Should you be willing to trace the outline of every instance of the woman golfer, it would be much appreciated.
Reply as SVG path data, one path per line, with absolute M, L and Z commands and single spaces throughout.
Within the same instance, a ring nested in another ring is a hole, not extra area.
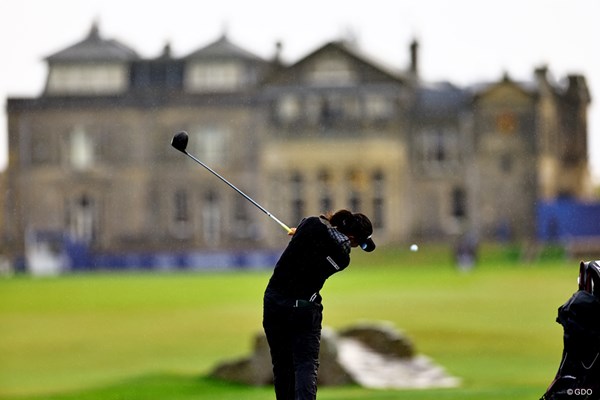
M 350 248 L 359 246 L 368 253 L 376 248 L 371 236 L 373 230 L 371 222 L 365 215 L 344 210 L 340 210 L 331 215 L 305 218 L 293 232 L 293 236 L 277 263 L 264 295 L 263 325 L 270 348 L 273 367 L 275 391 L 277 400 L 305 400 L 316 399 L 322 315 L 321 297 L 319 292 L 328 277 L 344 269 L 350 264 Z

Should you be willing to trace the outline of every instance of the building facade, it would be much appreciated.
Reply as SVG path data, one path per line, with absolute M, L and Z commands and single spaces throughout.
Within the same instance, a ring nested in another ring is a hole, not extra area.
M 127 45 L 101 37 L 95 24 L 83 40 L 46 58 L 48 73 L 45 89 L 37 98 L 8 98 L 9 163 L 6 173 L 7 192 L 3 235 L 16 257 L 23 254 L 28 237 L 39 232 L 56 232 L 99 252 L 162 251 L 262 248 L 281 246 L 287 240 L 281 229 L 230 188 L 170 147 L 170 138 L 181 129 L 189 132 L 189 150 L 292 227 L 304 216 L 347 207 L 371 216 L 379 243 L 398 243 L 418 239 L 448 239 L 469 231 L 485 239 L 499 238 L 526 239 L 534 236 L 536 200 L 559 197 L 584 198 L 590 194 L 587 155 L 587 109 L 590 99 L 584 76 L 574 75 L 559 83 L 554 81 L 545 67 L 536 69 L 532 82 L 516 82 L 505 76 L 496 82 L 460 87 L 447 83 L 424 83 L 418 76 L 418 43 L 410 44 L 410 64 L 405 71 L 390 70 L 362 54 L 356 47 L 343 41 L 326 43 L 290 66 L 280 62 L 281 45 L 276 45 L 273 59 L 267 61 L 232 43 L 226 35 L 184 57 L 173 57 L 168 44 L 158 58 L 143 58 Z

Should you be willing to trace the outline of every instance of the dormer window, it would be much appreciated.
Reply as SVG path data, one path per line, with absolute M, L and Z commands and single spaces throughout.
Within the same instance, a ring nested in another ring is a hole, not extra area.
M 197 92 L 210 91 L 233 91 L 241 88 L 245 84 L 244 71 L 241 64 L 231 61 L 223 61 L 221 62 L 204 62 L 191 64 L 187 72 L 186 79 L 186 86 L 189 91 Z
M 97 24 L 94 24 L 86 38 L 75 44 L 46 58 L 49 68 L 45 95 L 97 95 L 120 94 L 128 90 L 129 80 L 129 65 L 131 61 L 138 59 L 136 52 L 125 45 L 115 40 L 101 38 Z
M 257 83 L 262 70 L 266 65 L 264 61 L 257 56 L 234 44 L 223 34 L 218 40 L 192 53 L 185 58 L 184 86 L 187 91 L 195 93 L 208 92 L 230 92 L 242 90 Z
M 355 71 L 353 71 L 345 60 L 334 58 L 329 58 L 327 59 L 319 60 L 315 65 L 308 73 L 307 79 L 309 83 L 318 86 L 342 86 L 355 84 L 357 79 Z
M 121 64 L 67 64 L 63 65 L 55 65 L 50 68 L 47 89 L 46 93 L 50 95 L 87 94 L 110 94 L 123 92 L 127 90 L 128 80 L 128 71 L 125 65 Z

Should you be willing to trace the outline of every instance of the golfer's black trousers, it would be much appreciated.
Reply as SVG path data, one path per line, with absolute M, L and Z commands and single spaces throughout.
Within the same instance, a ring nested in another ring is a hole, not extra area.
M 286 298 L 275 291 L 267 289 L 264 299 L 263 325 L 270 348 L 273 368 L 275 392 L 277 400 L 316 400 L 317 386 L 317 374 L 319 363 L 319 356 L 322 316 L 322 305 L 317 303 Z

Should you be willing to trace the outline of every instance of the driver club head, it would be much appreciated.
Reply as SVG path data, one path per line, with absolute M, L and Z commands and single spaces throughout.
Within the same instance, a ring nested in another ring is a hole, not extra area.
M 179 132 L 173 136 L 171 143 L 172 147 L 173 147 L 181 152 L 185 153 L 188 141 L 188 136 L 187 132 L 183 131 Z

